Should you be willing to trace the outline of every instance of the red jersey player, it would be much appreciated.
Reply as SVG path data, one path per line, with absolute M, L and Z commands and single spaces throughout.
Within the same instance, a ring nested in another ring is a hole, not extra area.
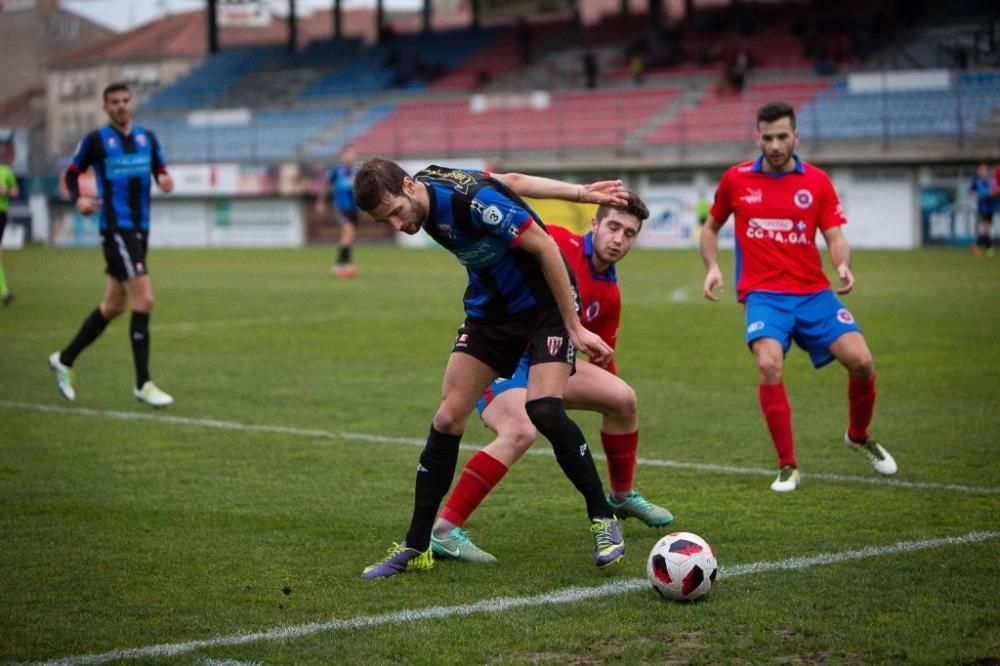
M 496 433 L 496 438 L 468 461 L 435 526 L 431 542 L 435 557 L 477 562 L 495 561 L 494 557 L 476 546 L 463 529 L 465 521 L 510 468 L 533 443 L 537 433 L 524 410 L 528 370 L 526 355 L 513 378 L 495 380 L 477 406 L 484 423 Z M 602 205 L 592 219 L 590 232 L 582 237 L 552 224 L 547 227 L 576 277 L 583 325 L 600 336 L 613 350 L 616 346 L 621 306 L 621 297 L 614 265 L 629 252 L 648 214 L 646 206 L 634 192 L 629 192 L 629 204 L 624 210 Z M 567 407 L 602 413 L 601 440 L 608 461 L 611 490 L 608 501 L 618 518 L 635 517 L 652 526 L 667 526 L 674 518 L 669 511 L 648 501 L 632 487 L 638 440 L 637 400 L 634 390 L 618 376 L 612 359 L 605 369 L 589 362 L 577 361 L 575 372 L 567 382 L 564 397 Z
M 770 487 L 778 492 L 794 491 L 800 480 L 794 451 L 790 408 L 783 382 L 783 362 L 792 340 L 809 353 L 814 367 L 819 368 L 836 359 L 848 370 L 849 424 L 843 440 L 851 448 L 864 454 L 877 472 L 888 477 L 898 470 L 895 461 L 882 445 L 867 435 L 875 400 L 875 374 L 871 354 L 857 323 L 830 288 L 815 241 L 817 229 L 823 234 L 841 284 L 835 293 L 846 294 L 854 287 L 850 249 L 840 227 L 847 221 L 829 177 L 820 169 L 800 159 L 794 152 L 799 140 L 793 107 L 783 102 L 773 102 L 760 107 L 757 117 L 758 142 L 762 155 L 755 160 L 731 167 L 723 176 L 701 238 L 701 252 L 707 271 L 703 287 L 704 297 L 717 302 L 713 289 L 723 289 L 723 276 L 718 264 L 718 232 L 730 215 L 734 215 L 737 248 L 736 287 L 738 300 L 745 305 L 746 341 L 757 362 L 760 377 L 759 402 L 779 460 L 780 473 Z

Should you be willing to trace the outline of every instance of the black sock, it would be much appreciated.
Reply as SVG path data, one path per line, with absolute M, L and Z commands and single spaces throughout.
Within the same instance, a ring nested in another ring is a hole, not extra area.
M 339 253 L 337 261 L 338 264 L 351 264 L 351 246 L 340 246 Z
M 140 388 L 150 379 L 148 367 L 150 346 L 148 328 L 150 313 L 132 311 L 132 313 L 129 332 L 136 374 L 136 387 Z
M 86 317 L 76 335 L 67 347 L 60 353 L 60 362 L 67 366 L 72 366 L 76 357 L 102 333 L 110 321 L 105 319 L 98 307 Z
M 562 399 L 551 397 L 527 401 L 525 408 L 533 424 L 551 443 L 558 463 L 566 475 L 585 499 L 588 516 L 592 518 L 612 518 L 613 513 L 607 503 L 601 479 L 597 471 L 585 438 L 577 425 L 567 416 Z
M 439 432 L 432 426 L 424 449 L 420 457 L 415 486 L 414 508 L 410 526 L 406 536 L 406 545 L 422 552 L 429 548 L 431 532 L 441 502 L 451 486 L 457 462 L 461 435 L 452 435 Z

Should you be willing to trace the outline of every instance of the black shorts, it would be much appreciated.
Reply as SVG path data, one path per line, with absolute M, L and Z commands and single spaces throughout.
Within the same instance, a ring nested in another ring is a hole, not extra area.
M 529 353 L 529 365 L 551 362 L 564 362 L 575 368 L 575 348 L 570 339 L 561 316 L 556 308 L 553 306 L 543 311 L 515 317 L 499 323 L 472 319 L 467 319 L 459 329 L 452 351 L 466 353 L 489 365 L 502 377 L 510 378 L 516 370 L 522 354 Z
M 8 215 L 6 211 L 2 211 L 4 212 L 0 212 L 0 243 L 2 240 L 6 224 L 8 219 Z
M 358 212 L 356 209 L 348 212 L 343 211 L 338 208 L 336 217 L 339 225 L 349 224 L 356 227 L 358 223 Z
M 102 233 L 102 240 L 103 251 L 106 263 L 105 273 L 121 281 L 127 281 L 147 274 L 146 256 L 147 248 L 147 236 L 145 232 L 129 230 L 116 230 Z

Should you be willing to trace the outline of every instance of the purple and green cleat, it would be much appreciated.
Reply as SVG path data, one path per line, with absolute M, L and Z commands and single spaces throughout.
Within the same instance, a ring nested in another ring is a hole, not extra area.
M 361 579 L 371 579 L 391 576 L 405 572 L 429 570 L 433 567 L 434 563 L 431 547 L 422 552 L 408 547 L 403 543 L 395 543 L 388 551 L 388 555 L 382 561 L 365 568 L 361 575 Z
M 594 518 L 590 527 L 594 538 L 595 548 L 594 555 L 595 563 L 598 568 L 603 569 L 618 563 L 624 559 L 625 551 L 625 545 L 619 521 L 614 518 Z

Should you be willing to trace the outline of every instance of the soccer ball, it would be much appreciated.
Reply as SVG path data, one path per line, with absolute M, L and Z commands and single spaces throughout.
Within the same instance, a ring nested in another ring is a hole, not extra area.
M 647 577 L 655 590 L 666 599 L 692 601 L 706 595 L 712 588 L 718 573 L 718 563 L 714 550 L 702 537 L 689 532 L 674 532 L 663 537 L 654 545 L 647 560 Z

